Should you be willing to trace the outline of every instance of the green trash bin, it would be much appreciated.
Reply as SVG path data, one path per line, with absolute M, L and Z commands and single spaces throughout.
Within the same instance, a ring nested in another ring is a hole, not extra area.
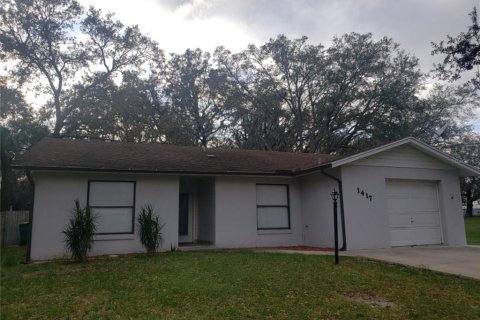
M 19 231 L 20 241 L 19 245 L 22 246 L 23 246 L 27 245 L 29 234 L 29 223 L 27 222 L 23 223 L 20 223 L 19 226 Z

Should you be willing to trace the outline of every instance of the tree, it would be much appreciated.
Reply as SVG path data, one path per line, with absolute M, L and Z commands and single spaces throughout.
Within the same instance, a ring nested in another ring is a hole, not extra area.
M 464 134 L 458 139 L 446 142 L 443 147 L 443 149 L 464 162 L 476 167 L 480 164 L 480 134 L 471 132 L 468 134 Z M 466 216 L 472 216 L 473 212 L 473 202 L 480 199 L 480 177 L 466 177 L 461 180 L 462 199 L 466 207 Z
M 66 130 L 73 136 L 125 141 L 130 142 L 166 142 L 166 136 L 170 129 L 170 120 L 171 113 L 164 95 L 158 85 L 158 79 L 153 77 L 146 79 L 141 78 L 136 72 L 127 71 L 122 73 L 122 82 L 118 85 L 112 81 L 106 82 L 96 90 L 92 90 L 78 103 L 82 107 L 75 109 L 66 125 Z
M 447 35 L 448 40 L 437 43 L 432 42 L 433 49 L 432 54 L 433 55 L 441 54 L 445 56 L 442 63 L 435 65 L 435 70 L 439 78 L 451 81 L 458 80 L 464 72 L 471 70 L 475 72 L 471 82 L 476 89 L 480 89 L 480 25 L 479 27 L 476 6 L 469 14 L 472 24 L 468 28 L 467 32 L 463 32 L 455 37 Z
M 443 61 L 435 66 L 436 74 L 438 78 L 452 82 L 458 80 L 465 72 L 474 72 L 471 80 L 457 90 L 468 94 L 463 97 L 468 97 L 466 101 L 461 104 L 479 107 L 479 99 L 478 95 L 480 88 L 480 27 L 478 23 L 478 19 L 476 7 L 469 14 L 472 23 L 466 32 L 461 33 L 455 37 L 447 35 L 447 42 L 432 43 L 433 48 L 432 55 L 445 55 Z M 476 167 L 480 162 L 480 138 L 476 135 L 472 133 L 468 134 L 464 130 L 463 134 L 458 137 L 455 144 L 448 144 L 445 148 L 455 156 L 468 163 Z M 478 177 L 467 177 L 461 180 L 462 197 L 467 208 L 467 215 L 472 216 L 473 201 L 480 199 L 480 181 Z M 474 90 L 474 95 L 467 92 Z M 453 123 L 449 119 L 448 123 Z
M 169 141 L 178 144 L 206 146 L 214 140 L 216 134 L 226 127 L 227 114 L 225 106 L 226 97 L 224 88 L 225 79 L 224 75 L 213 68 L 210 59 L 210 54 L 197 49 L 193 50 L 188 49 L 184 54 L 173 54 L 168 64 L 166 93 L 171 102 L 171 107 L 175 115 L 174 130 L 170 131 Z
M 370 145 L 391 141 L 390 131 L 394 113 L 408 111 L 413 112 L 417 111 L 413 107 L 418 101 L 417 95 L 422 83 L 422 74 L 418 67 L 418 59 L 403 52 L 393 40 L 385 37 L 375 41 L 370 34 L 360 34 L 352 33 L 334 38 L 332 46 L 327 49 L 324 88 L 316 115 L 316 127 L 323 129 L 314 132 L 311 148 L 323 150 L 330 152 L 338 151 L 342 153 L 348 152 L 350 146 L 362 140 L 368 140 Z M 399 124 L 403 125 L 411 118 L 401 118 Z M 397 133 L 396 138 L 405 133 Z
M 97 90 L 116 77 L 124 70 L 141 70 L 146 63 L 157 64 L 163 62 L 163 54 L 154 42 L 140 33 L 138 27 L 125 27 L 120 21 L 114 21 L 112 14 L 102 15 L 101 11 L 90 8 L 87 13 L 75 0 L 4 0 L 0 6 L 0 41 L 2 54 L 8 61 L 17 62 L 11 74 L 21 84 L 29 80 L 36 82 L 38 91 L 49 95 L 49 101 L 44 108 L 52 109 L 55 120 L 53 135 L 69 134 L 63 131 L 70 115 L 80 106 L 79 102 L 92 91 Z
M 362 146 L 385 142 L 411 135 L 421 135 L 443 125 L 440 120 L 453 115 L 453 109 L 460 114 L 464 108 L 453 101 L 448 102 L 449 108 L 443 108 L 441 112 L 433 112 L 438 105 L 427 99 L 419 98 L 419 93 L 422 88 L 423 74 L 419 71 L 417 59 L 404 53 L 391 39 L 385 38 L 375 41 L 370 34 L 351 33 L 335 38 L 330 48 L 308 44 L 306 37 L 293 40 L 281 35 L 259 47 L 251 45 L 247 50 L 235 55 L 220 47 L 216 52 L 215 59 L 234 87 L 237 104 L 233 113 L 235 120 L 231 135 L 236 146 L 252 146 L 263 149 L 304 152 L 345 153 L 354 145 Z M 423 114 L 436 115 L 428 120 Z M 420 118 L 423 122 L 419 130 L 420 121 L 414 122 Z
M 18 90 L 10 87 L 6 84 L 4 79 L 0 79 L 0 114 L 1 118 L 0 125 L 0 139 L 1 143 L 0 147 L 1 169 L 1 210 L 7 210 L 11 207 L 18 209 L 27 209 L 29 201 L 29 192 L 28 185 L 24 176 L 21 172 L 14 172 L 10 166 L 11 162 L 21 154 L 29 147 L 48 134 L 48 128 L 37 121 L 33 109 L 26 103 L 22 93 Z
M 452 86 L 435 84 L 424 97 L 420 98 L 414 96 L 408 104 L 397 106 L 384 115 L 388 116 L 388 121 L 380 122 L 372 129 L 374 137 L 380 137 L 384 141 L 393 141 L 408 136 L 413 136 L 435 146 L 436 145 L 451 138 L 460 136 L 470 130 L 469 121 L 472 115 L 472 109 L 479 105 L 478 92 L 467 86 L 456 87 Z

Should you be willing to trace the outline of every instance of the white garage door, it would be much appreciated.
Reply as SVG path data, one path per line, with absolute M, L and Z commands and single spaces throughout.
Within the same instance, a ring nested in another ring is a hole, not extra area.
M 437 183 L 425 181 L 387 180 L 387 207 L 389 219 L 390 236 L 391 246 L 399 246 L 437 244 L 442 244 L 441 220 L 438 199 Z

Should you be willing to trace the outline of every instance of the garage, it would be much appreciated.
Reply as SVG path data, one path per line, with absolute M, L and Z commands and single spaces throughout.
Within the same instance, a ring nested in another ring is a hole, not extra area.
M 389 225 L 390 243 L 391 246 L 402 246 L 421 245 L 442 244 L 443 240 L 442 235 L 442 225 L 438 195 L 438 183 L 434 181 L 392 180 L 386 180 L 387 209 Z
M 435 245 L 462 246 L 466 244 L 464 218 L 461 208 L 460 177 L 473 176 L 480 176 L 480 170 L 463 163 L 440 151 L 413 138 L 407 138 L 333 161 L 329 170 L 341 180 L 345 229 L 345 242 L 347 250 L 376 249 L 402 246 Z M 326 220 L 324 225 L 331 226 L 333 221 Z M 327 193 L 328 190 L 318 190 L 317 193 Z M 332 212 L 329 207 L 324 212 Z M 330 205 L 328 199 L 323 200 Z

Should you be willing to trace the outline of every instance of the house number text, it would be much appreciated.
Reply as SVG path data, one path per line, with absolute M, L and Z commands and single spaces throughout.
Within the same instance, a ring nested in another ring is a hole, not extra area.
M 373 196 L 367 192 L 365 192 L 362 188 L 361 190 L 358 186 L 357 189 L 357 193 L 361 195 L 362 196 L 363 196 L 371 202 L 373 198 Z

